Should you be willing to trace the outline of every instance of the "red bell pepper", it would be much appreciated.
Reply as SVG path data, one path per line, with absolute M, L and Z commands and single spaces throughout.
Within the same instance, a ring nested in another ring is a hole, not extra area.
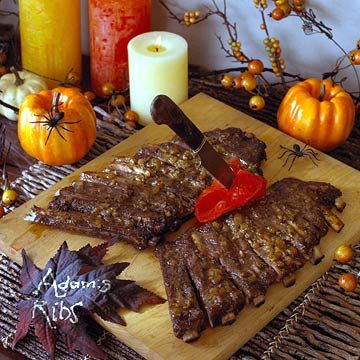
M 198 221 L 203 222 L 211 221 L 249 202 L 264 196 L 266 191 L 266 181 L 262 176 L 256 175 L 248 171 L 241 169 L 239 160 L 232 160 L 231 167 L 235 175 L 233 183 L 229 189 L 227 189 L 215 179 L 209 188 L 204 189 L 198 198 L 195 205 L 195 214 Z

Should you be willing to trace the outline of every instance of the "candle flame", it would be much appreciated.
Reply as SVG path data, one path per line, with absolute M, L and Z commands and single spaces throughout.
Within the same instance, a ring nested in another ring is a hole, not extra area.
M 160 35 L 156 38 L 155 45 L 156 52 L 158 52 L 160 47 L 161 47 L 161 35 Z

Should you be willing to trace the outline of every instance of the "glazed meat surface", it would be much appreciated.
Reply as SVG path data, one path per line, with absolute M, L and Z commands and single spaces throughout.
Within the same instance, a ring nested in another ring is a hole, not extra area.
M 188 231 L 177 240 L 177 245 L 187 266 L 188 271 L 193 281 L 207 315 L 209 323 L 212 327 L 220 324 L 225 325 L 234 322 L 237 314 L 243 306 L 244 302 L 244 298 L 242 292 L 237 289 L 226 272 L 220 265 L 216 258 L 212 256 L 208 250 L 202 237 L 195 231 Z
M 35 222 L 75 232 L 79 232 L 113 241 L 125 241 L 140 249 L 156 245 L 165 232 L 175 230 L 192 215 L 196 199 L 203 189 L 211 183 L 211 177 L 202 166 L 198 156 L 175 138 L 173 141 L 157 144 L 144 145 L 135 155 L 118 157 L 101 172 L 84 172 L 81 176 L 80 180 L 61 190 L 52 200 L 46 209 L 34 207 L 30 219 Z M 251 134 L 246 133 L 234 127 L 223 130 L 216 129 L 205 134 L 227 161 L 238 157 L 244 167 L 254 172 L 261 173 L 260 165 L 266 157 L 264 143 Z
M 163 242 L 157 246 L 155 251 L 160 262 L 169 304 L 169 309 L 175 335 L 186 342 L 194 341 L 200 336 L 200 332 L 205 328 L 205 316 L 198 302 L 195 290 L 192 286 L 191 280 L 189 276 L 184 258 L 179 255 L 180 247 L 168 242 Z
M 217 220 L 189 230 L 173 242 L 166 245 L 167 251 L 173 245 L 177 250 L 172 259 L 172 264 L 186 264 L 189 275 L 200 300 L 204 314 L 211 326 L 230 323 L 245 302 L 259 306 L 264 302 L 266 292 L 272 283 L 282 281 L 287 285 L 291 284 L 286 280 L 294 278 L 293 273 L 313 257 L 314 250 L 330 226 L 337 231 L 341 231 L 342 221 L 330 210 L 334 205 L 339 208 L 337 200 L 341 195 L 341 191 L 329 184 L 318 182 L 306 182 L 292 178 L 286 178 L 270 186 L 264 198 L 241 208 Z M 186 330 L 179 331 L 179 323 L 172 318 L 175 335 Z M 163 273 L 168 273 L 170 264 L 162 261 L 161 265 Z M 187 318 L 185 305 L 180 301 L 176 306 L 182 308 L 182 316 Z M 161 259 L 165 246 L 157 247 L 157 256 Z M 172 314 L 172 300 L 168 290 L 169 308 Z M 164 288 L 170 286 L 168 277 Z M 183 292 L 180 286 L 179 293 Z M 183 284 L 189 285 L 188 281 Z

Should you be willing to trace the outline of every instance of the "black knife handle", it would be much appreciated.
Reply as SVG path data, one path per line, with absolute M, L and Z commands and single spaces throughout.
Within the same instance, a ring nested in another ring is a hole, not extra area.
M 189 147 L 195 151 L 199 151 L 204 143 L 205 138 L 201 131 L 191 121 L 175 103 L 166 95 L 157 95 L 154 99 L 151 105 L 151 109 L 150 109 L 152 117 L 155 123 L 168 125 L 182 140 L 186 142 Z

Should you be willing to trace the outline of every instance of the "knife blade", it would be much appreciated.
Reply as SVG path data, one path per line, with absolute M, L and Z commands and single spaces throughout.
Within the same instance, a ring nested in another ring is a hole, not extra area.
M 196 153 L 200 156 L 202 164 L 210 173 L 215 178 L 227 188 L 230 188 L 234 179 L 234 173 L 222 157 L 213 147 L 208 141 L 205 136 L 201 131 L 167 95 L 158 95 L 153 100 L 150 111 L 154 122 L 158 124 L 166 124 Z

